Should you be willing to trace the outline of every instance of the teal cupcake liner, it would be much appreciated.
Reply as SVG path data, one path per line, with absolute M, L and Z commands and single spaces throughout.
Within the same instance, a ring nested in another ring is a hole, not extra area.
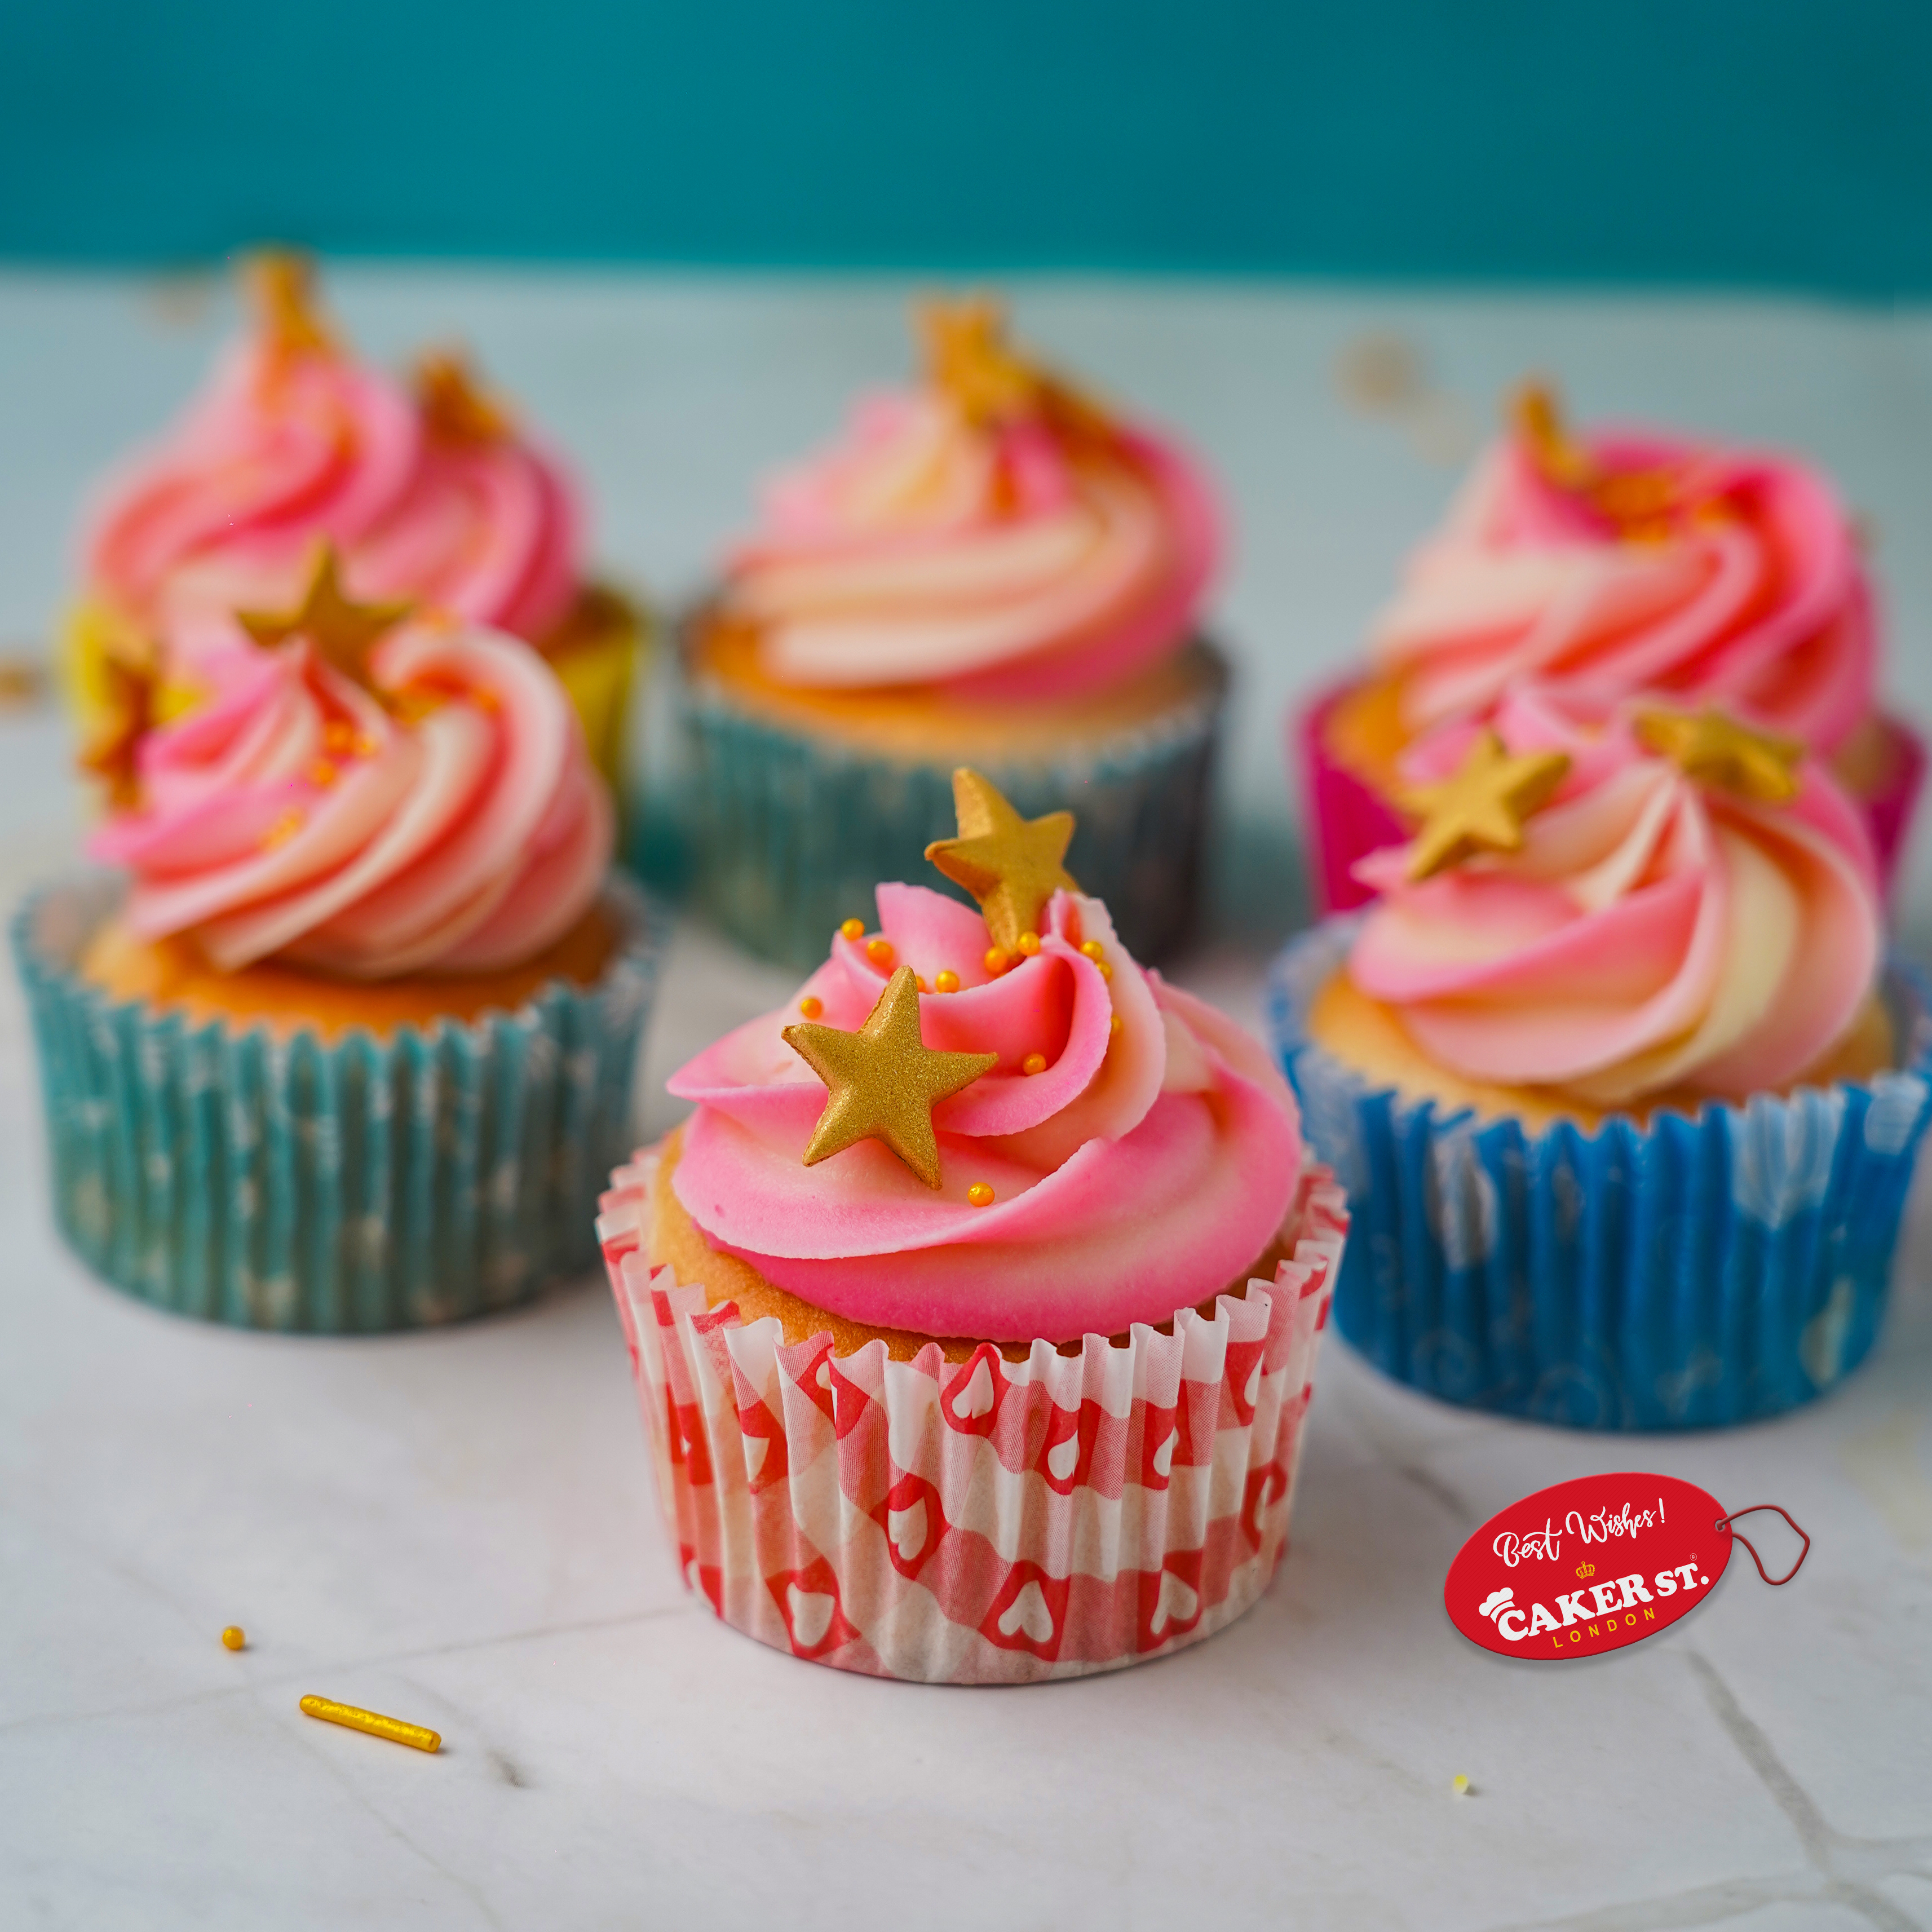
M 687 681 L 683 704 L 688 766 L 681 801 L 692 884 L 696 898 L 724 930 L 752 950 L 804 970 L 822 962 L 830 933 L 848 916 L 874 919 L 874 886 L 882 880 L 945 884 L 924 862 L 926 845 L 956 833 L 951 760 L 908 760 L 778 727 L 748 714 L 716 686 Z M 1025 816 L 1071 808 L 1078 821 L 1066 865 L 1084 890 L 1106 901 L 1122 942 L 1137 958 L 1152 962 L 1172 952 L 1187 935 L 1195 912 L 1226 674 L 1217 657 L 1218 679 L 1198 698 L 1142 727 L 1040 758 L 971 759 Z
M 109 995 L 74 970 L 87 940 L 118 904 L 118 882 L 98 875 L 54 884 L 30 895 L 12 921 L 12 940 L 38 1045 L 57 1225 L 80 1258 L 113 1286 L 155 1306 L 242 1328 L 343 1334 L 428 1327 L 516 1305 L 556 1278 L 595 1265 L 596 1202 L 611 1167 L 629 1150 L 632 1078 L 656 978 L 658 923 L 635 890 L 615 883 L 605 902 L 624 926 L 622 946 L 593 986 L 551 982 L 518 1011 L 399 1028 L 386 1040 L 354 1028 L 331 1043 L 310 1029 L 283 1038 Z
M 1834 1387 L 1864 1358 L 1880 1329 L 1904 1202 L 1932 1107 L 1932 990 L 1912 969 L 1894 962 L 1883 986 L 1899 1041 L 1900 1067 L 1871 1078 L 1650 1117 L 1610 1116 L 1594 1132 L 1562 1121 L 1540 1130 L 1400 1095 L 1307 1039 L 1305 1018 L 1316 994 L 1344 960 L 1356 922 L 1334 920 L 1292 943 L 1276 963 L 1268 1007 L 1275 1050 L 1300 1099 L 1309 1138 L 1346 1190 L 1353 1229 L 1335 1294 L 1335 1318 L 1347 1342 L 1394 1379 L 1445 1401 L 1549 1423 L 1608 1431 L 1678 1429 L 1737 1424 L 1792 1408 Z

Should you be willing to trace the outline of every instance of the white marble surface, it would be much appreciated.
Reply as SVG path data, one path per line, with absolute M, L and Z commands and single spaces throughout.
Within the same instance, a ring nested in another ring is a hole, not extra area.
M 606 1292 L 586 1281 L 520 1315 L 440 1334 L 349 1342 L 254 1337 L 157 1316 L 93 1283 L 52 1234 L 25 1018 L 10 981 L 0 1012 L 0 1924 L 61 1928 L 1162 1925 L 1371 1928 L 1932 1927 L 1932 1195 L 1922 1196 L 1890 1327 L 1874 1361 L 1834 1399 L 1781 1423 L 1706 1438 L 1591 1438 L 1481 1419 L 1408 1397 L 1331 1345 L 1320 1368 L 1288 1559 L 1264 1603 L 1234 1630 L 1173 1660 L 1102 1679 L 1002 1694 L 884 1685 L 792 1662 L 725 1630 L 682 1592 L 656 1518 L 624 1349 Z M 1244 538 L 1225 608 L 1247 684 L 1229 775 L 1232 920 L 1182 976 L 1251 1016 L 1263 946 L 1292 915 L 1274 878 L 1287 808 L 1274 747 L 1280 701 L 1348 645 L 1499 384 L 1530 363 L 1558 370 L 1590 410 L 1650 411 L 1816 448 L 1875 521 L 1897 628 L 1894 688 L 1931 714 L 1932 320 L 1772 305 L 1434 298 L 1052 284 L 1027 291 L 1034 332 L 1196 434 L 1228 476 Z M 897 286 L 364 273 L 343 280 L 341 308 L 381 350 L 460 324 L 594 478 L 605 555 L 657 585 L 688 586 L 732 518 L 747 471 L 824 427 L 846 387 L 894 362 Z M 1640 1648 L 1564 1667 L 1502 1662 L 1463 1642 L 1441 1611 L 1442 1577 L 1461 1540 L 1496 1508 L 1567 1474 L 1652 1467 L 1700 1482 L 1727 1503 L 1784 1502 L 1816 1539 L 1796 1582 L 1768 1591 L 1741 1558 L 1696 1614 Z M 0 278 L 0 643 L 44 636 L 74 496 L 94 466 L 193 380 L 220 318 L 203 286 Z M 57 722 L 44 711 L 0 719 L 0 899 L 72 854 L 78 820 Z M 646 1094 L 683 1054 L 786 988 L 690 926 L 677 934 L 644 1074 Z M 1370 329 L 1410 340 L 1439 385 L 1396 416 L 1352 410 L 1335 382 L 1336 357 Z M 434 1759 L 310 1721 L 295 1706 L 310 1690 L 398 1713 L 444 1733 Z M 1932 874 L 1922 850 L 1906 903 L 1910 928 L 1932 924 Z

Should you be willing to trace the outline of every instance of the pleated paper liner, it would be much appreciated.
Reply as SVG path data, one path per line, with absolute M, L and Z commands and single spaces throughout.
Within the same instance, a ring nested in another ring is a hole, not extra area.
M 1335 754 L 1328 728 L 1336 708 L 1360 688 L 1360 680 L 1347 680 L 1316 693 L 1292 714 L 1288 724 L 1288 761 L 1300 778 L 1312 901 L 1318 915 L 1351 910 L 1374 896 L 1352 875 L 1354 864 L 1376 849 L 1407 839 L 1410 829 L 1373 784 Z M 1838 776 L 1867 820 L 1888 903 L 1892 901 L 1923 782 L 1926 763 L 1925 742 L 1912 727 L 1882 712 L 1874 716 L 1862 743 L 1838 758 Z
M 876 881 L 928 879 L 926 845 L 957 832 L 951 781 L 956 759 L 902 758 L 774 724 L 734 704 L 723 688 L 702 680 L 686 683 L 684 710 L 689 765 L 682 802 L 693 890 L 723 929 L 754 950 L 804 970 L 823 962 L 830 935 L 846 917 L 872 918 Z M 1083 890 L 1106 902 L 1124 945 L 1143 962 L 1168 955 L 1186 938 L 1194 917 L 1210 801 L 1210 780 L 1225 696 L 1225 677 L 1150 722 L 1048 754 L 970 758 L 1024 816 L 1071 808 L 1078 823 L 1066 863 Z
M 332 1042 L 309 1029 L 284 1039 L 110 996 L 74 970 L 88 939 L 118 903 L 118 883 L 99 875 L 55 884 L 32 894 L 13 920 L 12 939 L 39 1049 L 56 1221 L 69 1246 L 96 1272 L 127 1293 L 171 1311 L 242 1327 L 340 1334 L 422 1327 L 510 1306 L 597 1259 L 592 1223 L 609 1165 L 629 1147 L 632 1076 L 655 982 L 657 923 L 635 890 L 614 884 L 606 896 L 625 938 L 597 982 L 586 988 L 553 981 L 518 1011 L 398 1029 L 386 1040 L 354 1028 Z
M 910 1362 L 890 1361 L 882 1340 L 839 1357 L 828 1334 L 788 1346 L 775 1317 L 745 1324 L 734 1303 L 707 1310 L 704 1290 L 645 1262 L 654 1153 L 615 1174 L 598 1228 L 630 1349 L 664 1510 L 686 1582 L 732 1628 L 793 1655 L 867 1674 L 932 1682 L 1013 1684 L 1104 1671 L 1172 1652 L 1228 1624 L 1257 1600 L 1281 1557 L 1319 1336 L 1348 1227 L 1346 1208 L 1325 1169 L 1306 1172 L 1288 1226 L 1298 1238 L 1275 1280 L 1218 1299 L 1212 1319 L 1183 1309 L 1168 1334 L 1137 1324 L 1122 1346 L 1093 1335 L 1071 1356 L 1038 1340 L 1024 1361 L 1008 1362 L 991 1342 L 950 1364 L 934 1343 Z
M 1412 1099 L 1357 1072 L 1306 1036 L 1305 1017 L 1316 993 L 1345 958 L 1355 922 L 1335 920 L 1294 941 L 1276 962 L 1269 1014 L 1276 1052 L 1300 1097 L 1310 1140 L 1346 1190 L 1354 1229 L 1336 1292 L 1336 1321 L 1348 1343 L 1392 1378 L 1445 1401 L 1547 1422 L 1603 1430 L 1650 1430 L 1737 1424 L 1792 1408 L 1838 1384 L 1867 1354 L 1880 1327 L 1905 1198 L 1932 1106 L 1932 1006 L 1918 975 L 1895 964 L 1885 983 L 1900 1046 L 1901 1069 L 1863 1082 L 1706 1106 L 1694 1118 L 1661 1111 L 1645 1124 L 1614 1115 L 1594 1132 L 1562 1122 L 1539 1131 Z

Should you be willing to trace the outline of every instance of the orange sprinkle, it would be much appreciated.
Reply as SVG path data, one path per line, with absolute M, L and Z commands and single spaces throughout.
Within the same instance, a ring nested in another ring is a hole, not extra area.
M 807 994 L 799 1001 L 799 1010 L 806 1018 L 816 1020 L 824 1012 L 823 1003 L 818 997 Z
M 1009 956 L 1003 948 L 995 946 L 988 950 L 984 956 L 983 964 L 988 974 L 996 977 L 1004 973 L 1011 963 Z
M 326 758 L 316 760 L 310 768 L 308 775 L 310 783 L 318 788 L 326 789 L 333 785 L 340 775 L 338 766 Z
M 948 969 L 940 971 L 936 976 L 934 983 L 938 993 L 946 994 L 957 992 L 961 983 L 958 974 Z
M 865 950 L 868 961 L 876 966 L 883 968 L 890 966 L 894 957 L 894 948 L 890 941 L 882 938 L 876 938 L 867 942 Z
M 970 1185 L 968 1192 L 968 1199 L 970 1204 L 976 1208 L 982 1208 L 992 1204 L 995 1198 L 994 1190 L 988 1184 L 981 1181 Z
M 863 936 L 865 928 L 862 920 L 854 916 L 843 922 L 839 928 L 840 934 L 849 941 L 856 941 Z
M 1044 1055 L 1038 1052 L 1027 1054 L 1022 1062 L 1022 1072 L 1028 1076 L 1035 1076 L 1044 1071 L 1047 1064 Z
M 1024 955 L 1029 957 L 1037 955 L 1040 949 L 1040 942 L 1038 934 L 1030 931 L 1025 931 L 1020 934 L 1018 942 L 1018 950 Z
M 262 850 L 272 850 L 284 844 L 299 833 L 304 823 L 304 814 L 292 808 L 275 821 L 261 837 L 260 843 Z

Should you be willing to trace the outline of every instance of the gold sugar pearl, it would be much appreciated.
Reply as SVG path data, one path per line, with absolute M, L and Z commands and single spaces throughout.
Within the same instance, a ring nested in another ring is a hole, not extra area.
M 1037 934 L 1030 930 L 1021 932 L 1018 941 L 1018 947 L 1022 954 L 1030 958 L 1037 955 L 1040 950 L 1040 940 Z
M 339 776 L 338 768 L 332 763 L 325 758 L 316 761 L 310 767 L 308 775 L 310 784 L 319 789 L 326 789 L 333 785 Z
M 991 976 L 998 977 L 1006 971 L 1012 962 L 1005 949 L 995 946 L 988 949 L 983 956 L 984 968 Z
M 992 1204 L 995 1198 L 994 1190 L 988 1184 L 977 1182 L 970 1185 L 968 1190 L 968 1200 L 975 1208 L 982 1208 Z
M 299 833 L 305 821 L 302 812 L 292 809 L 285 812 L 261 835 L 259 843 L 261 850 L 274 850 L 285 844 Z
M 1110 1016 L 1109 1026 L 1110 1035 L 1118 1036 L 1124 1029 L 1124 1022 L 1120 1016 L 1117 1012 Z
M 354 756 L 364 758 L 374 756 L 378 748 L 377 741 L 368 734 L 359 734 L 354 738 L 351 748 Z
M 1042 1053 L 1034 1052 L 1025 1056 L 1022 1064 L 1023 1073 L 1029 1076 L 1035 1076 L 1044 1071 L 1047 1064 L 1046 1058 Z
M 922 994 L 931 994 L 934 990 L 922 975 L 915 975 L 915 980 L 917 989 Z
M 355 750 L 358 736 L 354 728 L 347 721 L 338 718 L 331 721 L 324 729 L 323 739 L 325 750 L 337 756 L 349 755 Z
M 799 1011 L 807 1019 L 816 1019 L 819 1018 L 824 1011 L 823 1002 L 816 996 L 807 994 L 799 1001 Z
M 1094 940 L 1087 940 L 1080 945 L 1079 950 L 1086 958 L 1097 962 L 1103 958 L 1103 949 L 1100 942 Z
M 220 1640 L 224 1647 L 230 1652 L 238 1652 L 244 1647 L 246 1639 L 243 1629 L 238 1626 L 225 1627 L 220 1634 Z
M 958 974 L 948 969 L 940 971 L 936 976 L 934 984 L 938 992 L 946 994 L 957 992 L 961 983 Z
M 856 941 L 862 937 L 865 931 L 863 922 L 856 916 L 844 920 L 838 929 L 840 934 L 848 941 Z
M 867 942 L 865 950 L 867 959 L 876 967 L 884 969 L 891 966 L 894 958 L 894 949 L 890 941 L 881 938 L 876 938 Z
M 1105 981 L 1110 981 L 1113 976 L 1113 969 L 1111 964 L 1104 960 L 1100 960 L 1095 962 L 1098 970 Z

